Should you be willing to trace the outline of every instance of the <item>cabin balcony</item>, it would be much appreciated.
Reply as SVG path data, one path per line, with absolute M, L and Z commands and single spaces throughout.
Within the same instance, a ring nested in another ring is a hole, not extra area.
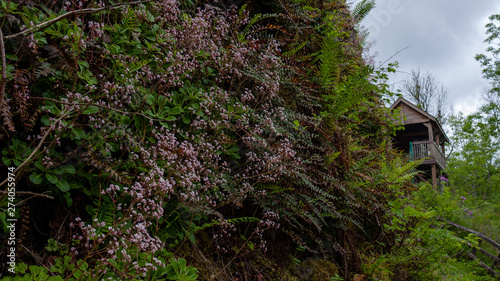
M 442 171 L 446 168 L 446 159 L 441 149 L 435 142 L 431 141 L 417 141 L 415 142 L 410 142 L 410 149 L 409 154 L 410 158 L 416 160 L 426 158 L 422 164 L 424 165 L 431 164 L 437 164 Z

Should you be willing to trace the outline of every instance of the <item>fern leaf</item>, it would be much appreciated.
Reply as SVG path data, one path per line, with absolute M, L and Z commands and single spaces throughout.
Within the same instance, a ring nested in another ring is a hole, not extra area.
M 227 220 L 228 222 L 229 223 L 235 225 L 242 224 L 257 223 L 261 220 L 255 217 L 239 217 L 237 218 L 232 218 Z
M 371 10 L 376 7 L 375 0 L 363 0 L 357 4 L 353 10 L 353 16 L 356 22 L 360 22 L 364 20 Z
M 12 114 L 9 109 L 8 105 L 5 99 L 1 99 L 3 100 L 0 100 L 0 114 L 3 118 L 3 123 L 6 129 L 7 127 L 10 132 L 16 132 L 14 124 L 12 120 Z
M 290 50 L 283 53 L 284 56 L 287 57 L 292 57 L 294 55 L 305 46 L 308 42 L 309 41 L 304 41 L 304 42 L 300 44 L 296 47 Z

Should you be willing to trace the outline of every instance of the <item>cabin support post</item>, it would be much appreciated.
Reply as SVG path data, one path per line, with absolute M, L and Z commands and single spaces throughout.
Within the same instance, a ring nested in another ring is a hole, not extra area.
M 431 167 L 432 180 L 432 184 L 434 188 L 437 188 L 437 173 L 436 164 L 432 164 Z
M 432 143 L 434 141 L 434 137 L 432 125 L 430 121 L 429 120 L 426 124 L 426 125 L 428 128 L 428 137 L 430 142 Z

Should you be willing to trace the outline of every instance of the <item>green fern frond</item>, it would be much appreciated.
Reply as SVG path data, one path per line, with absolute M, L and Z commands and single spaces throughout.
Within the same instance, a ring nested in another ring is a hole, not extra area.
M 265 190 L 268 195 L 276 194 L 278 193 L 282 193 L 286 191 L 293 191 L 294 189 L 289 187 L 285 187 L 273 184 L 261 184 L 257 186 L 257 189 L 261 190 Z
M 340 64 L 339 59 L 341 55 L 341 47 L 342 43 L 334 38 L 328 35 L 325 39 L 321 47 L 322 49 L 320 54 L 318 57 L 320 64 L 320 68 L 319 68 L 321 83 L 324 88 L 330 88 L 336 85 L 340 80 Z
M 284 56 L 287 57 L 292 57 L 294 55 L 305 46 L 308 42 L 309 41 L 304 41 L 296 47 L 290 50 L 283 53 Z
M 376 5 L 375 0 L 363 0 L 357 4 L 353 10 L 352 14 L 356 22 L 360 22 L 364 20 L 369 13 Z
M 420 172 L 414 171 L 418 166 L 422 164 L 425 159 L 420 159 L 416 161 L 410 161 L 405 164 L 401 165 L 398 161 L 394 161 L 392 167 L 387 167 L 386 172 L 386 181 L 389 183 L 396 184 L 405 182 L 410 180 L 414 177 Z
M 240 217 L 236 218 L 227 219 L 228 223 L 235 225 L 243 224 L 256 223 L 260 222 L 260 219 L 259 219 L 255 217 Z
M 275 14 L 256 14 L 250 21 L 243 31 L 243 34 L 248 34 L 249 29 L 253 27 L 256 23 L 264 19 L 275 17 L 279 16 Z

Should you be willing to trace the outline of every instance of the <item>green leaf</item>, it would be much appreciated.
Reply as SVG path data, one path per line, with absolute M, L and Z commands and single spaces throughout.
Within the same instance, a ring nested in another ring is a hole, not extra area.
M 16 61 L 18 60 L 18 56 L 15 54 L 6 54 L 6 57 L 7 59 Z
M 177 115 L 181 113 L 182 111 L 183 113 L 183 109 L 180 107 L 175 107 L 171 109 L 169 113 L 171 115 Z
M 190 243 L 196 244 L 196 241 L 194 233 L 193 234 L 192 232 L 187 235 L 188 239 L 192 242 Z
M 50 174 L 46 173 L 48 174 L 45 174 L 45 175 L 47 179 L 50 183 L 55 184 L 59 181 L 58 180 L 57 176 Z
M 33 183 L 38 185 L 39 184 L 43 181 L 43 179 L 42 175 L 38 174 L 34 172 L 35 173 L 31 174 L 29 178 Z
M 62 165 L 64 166 L 60 166 L 58 169 L 61 173 L 70 174 L 74 174 L 76 173 L 76 169 L 72 166 L 70 165 Z
M 63 179 L 60 179 L 56 184 L 56 185 L 62 192 L 66 192 L 70 190 L 70 189 L 69 185 L 67 181 Z
M 83 129 L 79 128 L 73 128 L 71 129 L 74 136 L 77 140 L 81 139 L 85 137 L 85 133 Z
M 11 165 L 12 161 L 11 159 L 5 156 L 4 157 L 3 155 L 2 160 L 4 164 L 4 165 L 9 166 Z
M 166 122 L 160 121 L 159 123 L 163 126 L 169 129 L 171 128 L 171 125 L 170 124 Z
M 89 68 L 89 66 L 88 62 L 84 60 L 80 60 L 79 62 L 78 60 L 78 65 L 79 65 L 85 68 Z
M 64 192 L 66 193 L 63 193 L 64 198 L 66 199 L 67 205 L 69 207 L 71 207 L 73 202 L 73 201 L 70 196 L 70 193 L 68 192 Z
M 45 115 L 41 117 L 41 122 L 46 126 L 48 126 L 50 124 L 50 120 L 49 116 Z
M 99 107 L 90 105 L 87 109 L 83 111 L 83 114 L 87 114 L 87 115 L 91 114 L 95 114 L 95 113 L 99 112 Z
M 184 258 L 180 258 L 178 261 L 179 264 L 181 268 L 185 268 L 186 266 L 186 260 Z

